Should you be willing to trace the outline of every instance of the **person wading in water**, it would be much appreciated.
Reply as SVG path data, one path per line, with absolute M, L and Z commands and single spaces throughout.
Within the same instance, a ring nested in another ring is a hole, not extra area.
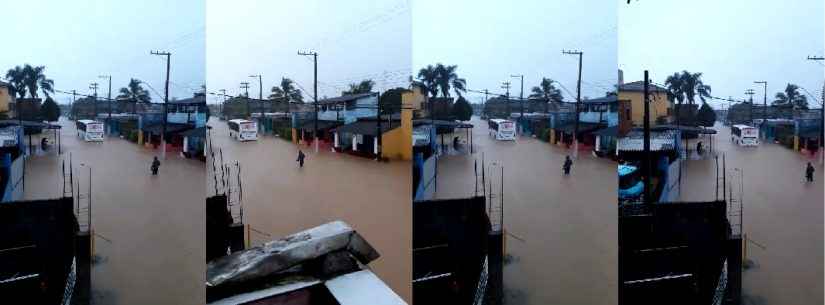
M 813 175 L 815 171 L 815 170 L 811 163 L 809 162 L 807 163 L 806 172 L 806 178 L 807 182 L 813 182 Z
M 151 167 L 152 175 L 157 175 L 160 164 L 160 162 L 157 157 L 158 156 L 155 156 L 153 162 L 152 160 Z
M 304 162 L 305 158 L 305 154 L 300 150 L 299 149 L 298 154 L 296 161 L 299 163 L 299 167 L 301 167 L 302 169 Z
M 563 169 L 564 175 L 569 175 L 572 165 L 573 162 L 572 161 L 569 155 L 567 155 L 563 165 Z

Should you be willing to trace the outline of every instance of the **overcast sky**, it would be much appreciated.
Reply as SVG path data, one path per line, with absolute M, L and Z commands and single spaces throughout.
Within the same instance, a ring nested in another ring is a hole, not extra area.
M 145 86 L 152 94 L 153 103 L 162 101 L 165 76 L 165 59 L 148 54 L 152 49 L 172 52 L 170 97 L 188 98 L 204 83 L 205 4 L 203 0 L 166 1 L 162 0 L 122 1 L 52 1 L 40 0 L 12 1 L 2 0 L 3 41 L 0 59 L 0 77 L 5 77 L 7 71 L 18 64 L 46 65 L 45 75 L 54 80 L 56 89 L 68 91 L 75 89 L 79 93 L 90 94 L 89 83 L 99 82 L 98 96 L 105 97 L 108 89 L 108 81 L 97 76 L 110 74 L 112 78 L 112 97 L 116 96 L 118 89 L 127 85 L 130 78 L 137 78 L 150 84 L 160 95 Z M 58 104 L 71 102 L 71 95 L 55 93 Z
M 538 85 L 543 77 L 551 78 L 561 83 L 569 92 L 561 89 L 566 101 L 575 101 L 578 63 L 577 56 L 562 54 L 562 50 L 576 49 L 583 51 L 582 96 L 599 97 L 612 90 L 617 78 L 616 31 L 617 16 L 615 3 L 602 0 L 506 1 L 471 1 L 415 0 L 413 4 L 413 64 L 415 72 L 429 64 L 441 63 L 451 65 L 458 65 L 457 75 L 466 79 L 468 88 L 475 90 L 487 90 L 503 94 L 502 82 L 511 81 L 510 95 L 518 97 L 520 89 L 520 80 L 510 75 L 524 75 L 524 97 L 528 96 L 531 88 Z M 481 102 L 484 94 L 466 93 L 471 102 Z
M 753 100 L 761 102 L 763 97 L 763 86 L 752 82 L 764 80 L 768 82 L 767 92 L 769 105 L 776 92 L 782 91 L 788 82 L 800 85 L 820 99 L 824 70 L 823 63 L 806 60 L 807 56 L 822 56 L 825 36 L 825 1 L 817 0 L 758 1 L 744 0 L 728 0 L 724 1 L 708 0 L 635 0 L 629 5 L 623 0 L 619 0 L 619 66 L 624 70 L 626 82 L 643 79 L 643 69 L 648 69 L 654 82 L 663 83 L 666 77 L 678 71 L 702 72 L 704 82 L 712 87 L 712 95 L 726 98 L 745 99 L 744 90 L 753 89 L 757 92 Z M 715 107 L 727 106 L 727 102 L 714 101 L 711 105 Z
M 292 78 L 303 89 L 305 102 L 311 100 L 313 88 L 313 64 L 311 58 L 297 55 L 298 51 L 316 51 L 318 55 L 318 98 L 339 96 L 349 83 L 358 82 L 363 79 L 372 79 L 376 84 L 375 90 L 382 91 L 399 86 L 406 87 L 411 71 L 411 31 L 410 3 L 405 0 L 324 1 L 320 0 L 294 1 L 259 1 L 251 0 L 229 1 L 207 0 L 207 81 L 209 92 L 227 89 L 227 94 L 235 96 L 242 92 L 239 88 L 240 82 L 250 82 L 250 97 L 257 98 L 259 91 L 258 81 L 248 76 L 260 74 L 263 79 L 263 98 L 267 97 L 272 87 L 279 84 L 282 77 Z M 219 102 L 221 98 L 210 95 L 208 101 L 212 103 Z

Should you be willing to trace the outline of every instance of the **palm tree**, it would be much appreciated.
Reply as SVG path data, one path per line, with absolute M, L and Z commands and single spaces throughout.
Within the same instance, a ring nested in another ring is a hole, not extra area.
M 426 91 L 430 94 L 431 97 L 436 97 L 437 93 L 437 89 L 436 80 L 438 76 L 435 69 L 432 65 L 428 65 L 427 67 L 420 69 L 417 76 L 421 84 L 425 87 Z
M 549 101 L 558 103 L 563 102 L 563 97 L 560 90 L 553 85 L 554 80 L 547 78 L 543 78 L 539 86 L 535 86 L 531 89 L 532 93 L 529 97 L 532 98 L 543 98 Z
M 682 86 L 682 93 L 684 94 L 688 104 L 693 105 L 695 102 L 695 97 L 698 96 L 702 102 L 705 102 L 705 98 L 709 98 L 711 91 L 711 87 L 703 83 L 701 79 L 702 73 L 691 73 L 687 71 L 683 71 L 680 79 Z
M 794 109 L 808 109 L 807 97 L 799 92 L 799 88 L 797 85 L 788 83 L 784 91 L 785 92 L 779 92 L 775 94 L 775 99 L 772 103 L 772 105 L 782 107 L 791 107 Z
M 436 74 L 435 84 L 439 87 L 442 97 L 450 97 L 449 89 L 453 88 L 458 96 L 461 97 L 461 92 L 466 92 L 466 80 L 458 77 L 456 73 L 457 65 L 451 65 L 445 66 L 440 63 L 438 63 L 434 69 Z
M 268 98 L 272 100 L 272 99 L 285 98 L 289 101 L 300 103 L 303 103 L 303 97 L 298 89 L 294 86 L 294 81 L 288 78 L 283 78 L 279 86 L 275 86 L 271 88 L 271 93 Z
M 544 106 L 545 113 L 548 112 L 549 103 L 563 103 L 563 97 L 560 90 L 553 85 L 554 80 L 547 78 L 543 78 L 539 85 L 540 86 L 533 86 L 531 90 L 532 94 L 528 98 L 541 99 L 545 99 Z
M 25 75 L 22 68 L 19 65 L 14 68 L 8 70 L 5 77 L 9 80 L 11 87 L 12 95 L 18 95 L 19 98 L 24 98 L 26 94 L 26 88 L 24 84 Z
M 124 99 L 133 102 L 132 112 L 135 113 L 137 112 L 137 103 L 151 103 L 151 96 L 149 92 L 140 85 L 142 81 L 132 78 L 129 82 L 127 86 L 119 89 L 119 94 L 115 97 L 118 99 Z M 126 111 L 125 109 L 121 108 L 121 111 Z
M 151 102 L 151 97 L 148 91 L 144 89 L 141 85 L 141 81 L 133 78 L 128 83 L 127 87 L 123 87 L 119 89 L 119 95 L 115 98 L 122 99 L 129 99 L 133 100 L 137 102 L 142 102 L 147 103 Z
M 667 77 L 665 81 L 665 84 L 667 88 L 669 97 L 680 105 L 684 100 L 685 96 L 682 90 L 683 88 L 683 82 L 680 74 L 677 72 L 672 75 Z
M 23 84 L 28 90 L 29 96 L 32 98 L 38 98 L 37 92 L 39 88 L 47 98 L 49 94 L 54 92 L 53 86 L 54 84 L 53 80 L 46 78 L 45 73 L 44 75 L 45 66 L 36 66 L 34 67 L 28 64 L 25 64 L 22 70 L 24 75 Z
M 349 89 L 342 92 L 342 96 L 347 95 L 351 95 L 371 92 L 375 84 L 372 80 L 366 79 L 358 83 L 353 83 L 349 84 Z

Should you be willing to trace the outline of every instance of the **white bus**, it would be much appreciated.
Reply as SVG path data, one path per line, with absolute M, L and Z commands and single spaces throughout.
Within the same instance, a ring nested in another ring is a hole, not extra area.
M 76 125 L 79 138 L 80 137 L 85 141 L 103 141 L 104 127 L 104 123 L 92 120 L 77 120 Z
M 230 131 L 230 136 L 240 141 L 253 141 L 257 140 L 257 123 L 253 121 L 246 120 L 240 119 L 235 119 L 227 121 Z
M 500 119 L 490 119 L 489 124 L 490 134 L 495 137 L 496 140 L 515 140 L 515 126 L 514 122 L 508 120 Z
M 758 146 L 759 142 L 758 135 L 759 137 L 759 132 L 757 128 L 746 125 L 732 125 L 731 128 L 731 140 L 736 144 L 742 146 Z

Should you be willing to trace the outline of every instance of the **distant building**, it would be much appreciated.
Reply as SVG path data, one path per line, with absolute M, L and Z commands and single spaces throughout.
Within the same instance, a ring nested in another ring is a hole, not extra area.
M 660 123 L 672 123 L 673 103 L 669 98 L 667 89 L 653 84 L 649 84 L 648 89 L 649 98 L 651 102 L 649 105 L 649 119 L 651 126 Z M 633 126 L 644 126 L 643 116 L 644 117 L 644 81 L 637 81 L 619 85 L 618 99 L 630 101 L 631 121 Z
M 361 94 L 349 95 L 326 99 L 318 101 L 318 119 L 329 121 L 342 121 L 348 124 L 356 121 L 361 118 L 376 117 L 379 96 L 377 92 L 370 92 Z

